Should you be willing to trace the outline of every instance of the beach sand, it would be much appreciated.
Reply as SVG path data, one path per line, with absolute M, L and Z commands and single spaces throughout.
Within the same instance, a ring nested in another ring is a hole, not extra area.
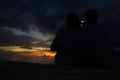
M 0 62 L 0 80 L 120 80 L 120 73 L 118 69 L 104 69 L 88 68 L 84 68 L 68 66 L 63 66 L 47 65 L 37 64 L 29 63 L 13 62 Z

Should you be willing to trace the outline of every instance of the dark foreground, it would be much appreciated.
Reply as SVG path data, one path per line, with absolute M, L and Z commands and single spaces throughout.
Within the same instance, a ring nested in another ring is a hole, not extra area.
M 119 69 L 104 69 L 88 68 L 84 68 L 63 66 L 46 65 L 37 64 L 27 63 L 11 62 L 0 62 L 0 80 L 120 80 L 120 74 Z

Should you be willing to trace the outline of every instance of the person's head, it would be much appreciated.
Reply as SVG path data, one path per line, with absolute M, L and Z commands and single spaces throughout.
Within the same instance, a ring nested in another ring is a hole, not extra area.
M 90 9 L 86 12 L 85 16 L 86 24 L 97 24 L 98 22 L 99 17 L 97 11 L 94 9 Z
M 66 23 L 68 28 L 80 28 L 80 24 L 79 17 L 75 12 L 69 12 L 67 15 L 66 19 Z

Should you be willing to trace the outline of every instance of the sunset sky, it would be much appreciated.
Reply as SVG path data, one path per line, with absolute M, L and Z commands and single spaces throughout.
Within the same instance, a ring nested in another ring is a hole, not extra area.
M 104 22 L 106 26 L 109 30 L 111 35 L 111 37 L 115 46 L 120 47 L 120 0 L 0 0 L 0 52 L 1 50 L 0 56 L 3 60 L 7 59 L 10 57 L 13 59 L 17 57 L 14 57 L 18 55 L 20 56 L 18 57 L 33 56 L 28 60 L 33 59 L 33 57 L 42 57 L 40 56 L 47 57 L 45 56 L 53 57 L 55 56 L 55 52 L 51 52 L 49 47 L 56 33 L 65 26 L 65 19 L 66 15 L 69 11 L 73 11 L 77 12 L 80 17 L 81 21 L 83 18 L 84 14 L 88 9 L 93 8 L 97 9 L 99 13 L 100 17 L 100 20 L 103 24 Z M 13 56 L 12 57 L 10 56 L 14 54 L 15 53 L 15 56 Z

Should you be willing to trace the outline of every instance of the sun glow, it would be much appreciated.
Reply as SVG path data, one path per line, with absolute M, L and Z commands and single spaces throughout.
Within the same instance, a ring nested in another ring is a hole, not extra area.
M 45 51 L 43 51 L 39 52 L 41 51 L 37 51 L 32 53 L 37 56 L 39 56 L 50 57 L 54 57 L 55 56 L 55 52 Z
M 54 57 L 56 53 L 55 52 L 51 52 L 49 48 L 43 47 L 33 47 L 30 49 L 25 48 L 20 46 L 2 46 L 4 47 L 0 47 L 0 50 L 11 52 L 16 53 L 30 53 L 28 54 L 22 54 L 23 56 L 32 55 L 30 56 L 43 57 Z
M 31 49 L 22 48 L 19 46 L 2 46 L 4 47 L 0 47 L 0 51 L 1 50 L 13 52 L 31 52 L 36 51 L 34 49 L 30 50 Z

